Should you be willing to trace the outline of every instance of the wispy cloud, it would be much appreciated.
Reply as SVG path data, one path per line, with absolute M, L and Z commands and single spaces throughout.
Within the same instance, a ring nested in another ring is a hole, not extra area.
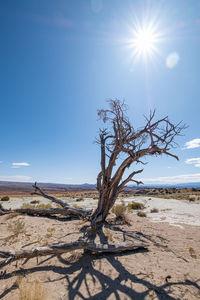
M 188 164 L 194 164 L 195 167 L 200 167 L 200 158 L 189 158 L 191 159 L 187 159 L 185 162 Z
M 197 139 L 194 139 L 190 141 L 186 142 L 183 149 L 188 149 L 199 148 L 200 146 L 200 138 L 195 138 Z
M 26 162 L 22 162 L 18 163 L 13 162 L 12 164 L 12 168 L 17 168 L 30 166 L 30 164 Z
M 162 177 L 148 178 L 141 178 L 144 184 L 150 183 L 159 184 L 172 184 L 185 183 L 196 182 L 200 182 L 200 173 L 197 173 L 193 174 L 184 174 L 173 176 Z
M 8 181 L 23 182 L 27 182 L 31 181 L 32 178 L 29 176 L 25 176 L 18 175 L 14 176 L 0 176 L 0 181 Z

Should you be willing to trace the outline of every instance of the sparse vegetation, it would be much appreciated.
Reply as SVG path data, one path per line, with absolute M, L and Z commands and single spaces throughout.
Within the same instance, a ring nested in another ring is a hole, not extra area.
M 157 208 L 153 208 L 153 210 L 152 208 L 150 212 L 153 213 L 158 213 L 159 211 Z
M 140 210 L 145 208 L 144 204 L 139 202 L 131 201 L 133 202 L 129 203 L 127 207 L 129 211 L 133 209 L 133 210 L 137 210 L 140 209 Z
M 94 200 L 98 200 L 100 198 L 98 196 L 94 196 L 93 198 Z
M 137 215 L 140 217 L 146 217 L 147 216 L 145 212 L 139 211 L 138 210 Z
M 116 216 L 116 218 L 120 218 L 123 219 L 124 214 L 126 210 L 126 207 L 124 202 L 120 203 L 122 204 L 118 204 L 114 206 L 113 205 L 112 211 Z
M 73 207 L 78 209 L 81 208 L 79 205 L 75 204 L 74 203 Z
M 34 204 L 39 204 L 40 202 L 40 200 L 36 199 L 34 200 L 33 200 L 29 203 Z
M 196 259 L 197 257 L 197 256 L 194 249 L 191 247 L 189 249 L 189 253 L 192 258 Z
M 47 232 L 54 232 L 55 230 L 55 228 L 53 227 L 49 227 L 48 229 L 47 227 Z
M 52 207 L 51 203 L 46 204 L 42 203 L 37 205 L 36 204 L 35 208 L 45 208 L 43 209 L 48 208 L 46 209 L 51 208 L 52 208 Z
M 1 201 L 9 201 L 10 200 L 9 196 L 3 196 L 2 198 L 1 196 Z
M 78 199 L 77 197 L 76 202 L 79 202 L 85 200 L 81 197 L 79 198 Z
M 13 222 L 14 223 L 9 223 L 7 227 L 10 232 L 13 232 L 11 233 L 15 236 L 17 236 L 21 233 L 24 233 L 25 231 L 25 223 L 19 219 Z
M 45 290 L 43 284 L 38 280 L 33 281 L 35 282 L 27 282 L 27 280 L 21 277 L 18 277 L 16 281 L 16 284 L 18 288 L 19 294 L 18 300 L 42 300 L 47 299 L 45 294 Z
M 51 203 L 46 204 L 42 203 L 35 205 L 34 205 L 30 203 L 23 203 L 23 206 L 22 204 L 21 209 L 34 208 L 38 208 L 45 209 L 52 208 L 52 207 Z
M 195 196 L 190 196 L 189 199 L 190 202 L 194 202 L 196 200 Z

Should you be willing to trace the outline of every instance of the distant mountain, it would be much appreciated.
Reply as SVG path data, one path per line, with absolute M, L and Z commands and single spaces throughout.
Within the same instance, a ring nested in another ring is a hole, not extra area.
M 136 185 L 129 185 L 129 187 L 136 188 L 200 188 L 200 182 L 195 182 L 193 183 L 187 183 L 171 184 L 146 184 L 138 186 Z
M 38 183 L 38 185 L 48 193 L 56 194 L 60 194 L 72 191 L 95 191 L 96 189 L 96 184 L 91 184 L 87 183 L 81 184 L 66 184 L 44 183 Z M 16 182 L 0 181 L 0 195 L 30 195 L 33 190 L 33 186 L 32 188 L 33 183 L 27 182 Z M 131 189 L 136 189 L 138 190 L 148 188 L 196 188 L 200 189 L 200 181 L 199 183 L 193 182 L 195 183 L 191 183 L 169 184 L 147 184 L 138 186 L 136 185 L 131 185 L 127 186 L 126 190 L 131 192 Z

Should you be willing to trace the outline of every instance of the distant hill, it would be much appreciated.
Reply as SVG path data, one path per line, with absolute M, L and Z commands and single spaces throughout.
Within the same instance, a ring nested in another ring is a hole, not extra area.
M 96 185 L 90 184 L 65 184 L 45 183 L 39 183 L 38 181 L 38 185 L 48 193 L 58 194 L 73 191 L 96 190 Z M 33 183 L 27 182 L 16 182 L 0 181 L 0 195 L 26 195 L 30 195 L 31 192 L 33 192 L 33 186 L 32 188 Z
M 135 185 L 129 185 L 129 187 L 138 188 L 200 188 L 200 182 L 195 182 L 191 183 L 187 183 L 171 184 L 146 184 L 138 186 L 134 184 Z
M 45 183 L 38 183 L 38 185 L 48 193 L 56 194 L 60 194 L 72 191 L 95 191 L 96 189 L 96 185 L 87 183 L 81 184 L 65 184 Z M 33 190 L 33 186 L 32 188 L 33 183 L 27 182 L 16 182 L 0 181 L 0 195 L 30 195 Z M 127 190 L 132 191 L 130 190 L 134 189 L 157 188 L 196 188 L 200 189 L 200 182 L 198 183 L 192 183 L 168 184 L 157 184 L 141 185 L 139 186 L 135 185 L 131 185 L 127 186 Z

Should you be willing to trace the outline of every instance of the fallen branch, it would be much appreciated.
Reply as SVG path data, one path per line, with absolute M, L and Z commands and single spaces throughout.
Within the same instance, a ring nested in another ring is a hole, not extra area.
M 47 209 L 41 208 L 29 208 L 9 209 L 4 209 L 0 203 L 0 216 L 2 215 L 14 213 L 26 214 L 30 215 L 39 216 L 45 216 L 50 217 L 54 215 L 70 216 L 74 216 L 85 219 L 90 219 L 90 216 L 92 212 L 92 210 L 87 210 L 80 208 L 75 208 L 71 206 L 67 203 L 53 196 L 48 195 L 39 188 L 36 183 L 33 186 L 35 190 L 32 194 L 33 195 L 39 195 L 44 197 L 50 200 L 55 203 L 59 204 L 59 205 L 63 207 L 59 208 L 45 208 Z
M 43 196 L 43 197 L 48 199 L 51 201 L 60 205 L 68 215 L 72 215 L 77 216 L 81 218 L 89 218 L 89 215 L 90 217 L 92 211 L 90 210 L 85 210 L 80 208 L 75 208 L 71 206 L 67 203 L 53 196 L 51 196 L 47 194 L 37 186 L 37 185 L 36 181 L 34 185 L 33 184 L 34 192 L 30 194 L 35 195 Z
M 137 244 L 129 242 L 124 242 L 116 245 L 112 244 L 96 244 L 90 241 L 83 240 L 79 240 L 71 243 L 64 243 L 54 244 L 50 246 L 39 247 L 33 248 L 29 250 L 22 250 L 17 252 L 9 251 L 0 251 L 0 257 L 5 259 L 0 262 L 0 268 L 1 268 L 13 262 L 23 258 L 28 259 L 40 256 L 52 255 L 58 255 L 79 249 L 86 250 L 96 253 L 117 253 L 139 249 L 146 249 L 148 245 L 146 244 Z
M 20 209 L 13 209 L 15 210 L 9 209 L 0 209 L 0 216 L 2 215 L 15 213 L 24 214 L 35 216 L 45 216 L 50 217 L 55 215 L 70 216 L 80 217 L 80 213 L 82 213 L 81 209 L 77 212 L 70 209 L 56 208 L 49 208 L 45 209 L 37 208 L 26 208 L 22 209 L 18 208 Z M 86 218 L 84 213 L 81 217 Z M 88 211 L 88 216 L 90 215 L 90 211 Z

